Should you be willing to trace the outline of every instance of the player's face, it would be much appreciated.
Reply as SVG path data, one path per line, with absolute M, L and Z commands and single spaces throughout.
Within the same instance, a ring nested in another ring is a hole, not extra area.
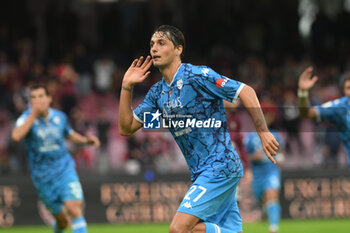
M 39 112 L 43 113 L 47 112 L 50 106 L 51 101 L 51 97 L 47 95 L 44 89 L 43 88 L 39 88 L 37 89 L 31 90 L 30 95 L 30 100 L 32 107 L 32 108 L 36 108 L 40 111 Z
M 152 57 L 153 63 L 154 66 L 158 68 L 163 68 L 170 65 L 173 62 L 177 59 L 180 59 L 180 57 L 182 50 L 182 46 L 175 47 L 173 43 L 168 38 L 168 37 L 160 32 L 157 32 L 153 34 L 153 35 L 150 42 L 150 53 Z
M 346 80 L 344 83 L 344 95 L 350 97 L 350 80 Z

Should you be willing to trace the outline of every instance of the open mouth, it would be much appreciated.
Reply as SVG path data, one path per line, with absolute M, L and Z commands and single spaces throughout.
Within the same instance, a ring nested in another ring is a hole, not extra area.
M 155 59 L 159 59 L 161 57 L 157 55 L 156 55 L 154 56 L 153 57 L 154 61 Z

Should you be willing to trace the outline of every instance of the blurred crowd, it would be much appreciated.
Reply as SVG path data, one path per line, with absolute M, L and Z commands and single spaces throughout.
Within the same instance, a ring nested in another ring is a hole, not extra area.
M 261 21 L 259 17 L 249 19 L 233 9 L 244 8 L 259 12 L 258 6 L 253 7 L 241 0 L 241 5 L 227 1 L 228 9 L 234 12 L 237 19 L 246 19 L 237 24 L 225 10 L 225 4 L 217 4 L 219 11 L 210 11 L 207 20 L 211 17 L 218 20 L 199 24 L 196 16 L 184 10 L 182 17 L 191 23 L 187 24 L 181 20 L 163 4 L 160 9 L 154 7 L 143 11 L 145 2 L 129 4 L 123 8 L 127 11 L 152 14 L 148 27 L 143 27 L 140 20 L 133 20 L 137 16 L 118 12 L 123 24 L 117 27 L 107 22 L 113 8 L 103 8 L 100 12 L 106 13 L 99 32 L 106 38 L 100 38 L 101 46 L 92 46 L 77 37 L 72 37 L 74 43 L 67 37 L 63 44 L 50 42 L 56 34 L 48 32 L 49 45 L 45 54 L 41 51 L 40 33 L 35 38 L 24 33 L 14 33 L 9 26 L 0 25 L 0 173 L 28 173 L 23 142 L 16 145 L 9 137 L 17 117 L 28 107 L 28 87 L 34 83 L 45 83 L 53 98 L 52 107 L 62 110 L 68 115 L 72 127 L 79 132 L 85 134 L 91 131 L 100 138 L 102 146 L 97 150 L 87 147 L 83 148 L 69 143 L 69 148 L 77 162 L 78 169 L 85 172 L 135 174 L 150 169 L 162 173 L 187 171 L 187 167 L 179 149 L 169 132 L 149 132 L 141 130 L 131 137 L 120 136 L 118 132 L 118 105 L 122 79 L 125 72 L 134 57 L 147 53 L 151 27 L 161 22 L 174 23 L 184 29 L 188 42 L 183 62 L 187 62 L 197 65 L 207 65 L 219 73 L 250 85 L 256 90 L 264 108 L 273 110 L 275 119 L 272 127 L 283 135 L 285 142 L 285 162 L 282 169 L 309 168 L 316 166 L 333 167 L 346 167 L 345 153 L 335 128 L 330 125 L 317 124 L 309 120 L 302 120 L 298 118 L 297 97 L 297 84 L 299 75 L 308 65 L 313 65 L 320 79 L 310 94 L 312 104 L 316 105 L 343 96 L 339 80 L 343 73 L 350 69 L 350 36 L 345 26 L 350 18 L 348 13 L 342 12 L 334 19 L 320 12 L 312 25 L 310 37 L 303 42 L 296 28 L 298 17 L 297 12 L 285 17 L 278 15 L 284 20 L 276 21 L 268 9 L 265 13 L 272 16 Z M 159 72 L 152 68 L 151 78 L 134 88 L 134 108 L 141 102 L 151 85 L 161 79 Z M 238 105 L 236 110 L 229 113 L 237 116 L 242 135 L 254 129 L 243 107 Z M 223 32 L 223 36 L 206 33 L 214 23 Z M 75 28 L 64 31 L 62 25 L 54 25 L 59 32 L 69 34 L 73 30 L 81 30 L 76 25 L 79 20 L 75 19 Z M 66 12 L 62 17 L 72 20 L 72 12 Z M 133 50 L 131 41 L 135 39 L 139 47 Z M 186 9 L 184 4 L 181 0 L 176 9 Z M 209 10 L 202 5 L 198 16 Z M 118 33 L 124 28 L 129 28 L 121 34 L 113 33 L 114 28 Z M 207 40 L 197 40 L 194 35 L 199 35 Z M 290 9 L 296 10 L 295 1 L 288 1 L 294 6 Z M 258 30 L 265 26 L 270 25 L 267 31 Z M 191 29 L 192 22 L 199 26 Z M 54 19 L 54 14 L 46 16 L 50 19 Z M 283 25 L 288 26 L 289 30 L 283 30 Z M 159 1 L 150 1 L 151 6 Z M 116 44 L 110 44 L 116 38 Z M 169 11 L 162 11 L 165 7 Z M 54 20 L 47 22 L 53 24 Z M 60 49 L 66 45 L 66 49 Z M 168 12 L 171 16 L 163 13 Z M 106 42 L 106 47 L 102 46 Z
M 186 167 L 177 146 L 169 133 L 165 132 L 149 132 L 142 130 L 131 137 L 123 137 L 118 134 L 118 101 L 121 83 L 126 67 L 120 67 L 110 56 L 104 56 L 89 60 L 87 53 L 83 45 L 77 46 L 72 57 L 64 62 L 50 63 L 46 64 L 35 60 L 31 55 L 31 41 L 22 41 L 22 46 L 18 46 L 18 60 L 10 60 L 5 52 L 0 52 L 0 94 L 1 98 L 0 107 L 0 166 L 1 172 L 27 172 L 23 143 L 15 145 L 10 138 L 10 133 L 15 121 L 22 112 L 29 107 L 28 102 L 28 87 L 34 83 L 46 83 L 53 98 L 52 107 L 63 110 L 69 117 L 71 125 L 77 131 L 84 134 L 91 132 L 95 134 L 100 138 L 102 145 L 100 149 L 96 150 L 87 147 L 83 148 L 69 144 L 69 148 L 77 162 L 78 168 L 85 171 L 102 173 L 113 172 L 126 172 L 135 175 L 143 169 L 153 169 L 159 172 L 174 172 L 185 171 Z M 320 125 L 308 120 L 300 120 L 298 116 L 297 99 L 297 87 L 298 77 L 305 67 L 314 63 L 307 57 L 303 57 L 300 61 L 290 56 L 284 58 L 281 66 L 271 67 L 261 58 L 257 56 L 248 56 L 237 65 L 237 71 L 229 67 L 230 61 L 224 55 L 220 58 L 215 60 L 221 63 L 211 65 L 216 71 L 229 77 L 249 84 L 257 91 L 263 108 L 274 111 L 275 119 L 273 128 L 281 132 L 285 139 L 286 153 L 285 168 L 304 168 L 326 164 L 336 167 L 345 165 L 344 154 L 340 141 L 335 129 L 328 125 Z M 342 93 L 338 81 L 343 72 L 339 67 L 332 65 L 328 65 L 321 67 L 317 67 L 319 82 L 311 92 L 311 102 L 315 105 L 340 97 Z M 242 135 L 254 129 L 243 107 L 237 105 L 237 110 L 229 114 L 236 114 L 241 125 L 240 130 Z M 144 95 L 153 83 L 160 79 L 159 74 L 154 73 L 147 82 L 135 88 L 135 106 L 142 101 Z

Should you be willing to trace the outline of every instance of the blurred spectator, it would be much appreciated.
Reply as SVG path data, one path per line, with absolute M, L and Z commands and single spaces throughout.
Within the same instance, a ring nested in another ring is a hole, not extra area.
M 108 162 L 108 152 L 109 134 L 109 130 L 111 126 L 110 117 L 109 119 L 107 108 L 104 106 L 100 106 L 100 107 L 97 118 L 97 125 L 98 137 L 100 140 L 101 144 L 98 152 L 97 161 L 97 169 L 100 174 L 103 174 L 108 172 L 109 165 Z
M 283 102 L 284 102 L 281 110 L 282 110 L 283 117 L 282 126 L 286 131 L 287 135 L 286 145 L 285 145 L 287 153 L 294 156 L 294 157 L 299 156 L 302 148 L 301 147 L 301 143 L 299 135 L 299 126 L 300 122 L 299 115 L 299 110 L 297 106 L 297 98 L 295 92 L 296 91 L 286 91 L 283 95 Z
M 77 103 L 76 94 L 76 89 L 75 85 L 80 77 L 78 75 L 70 64 L 62 64 L 57 67 L 57 68 L 56 72 L 61 84 L 60 93 L 60 104 L 62 108 L 62 111 L 66 113 L 68 115 L 70 115 L 71 110 L 75 107 Z
M 115 64 L 108 55 L 104 57 L 95 61 L 93 65 L 95 76 L 95 85 L 97 92 L 101 94 L 105 94 L 110 88 L 112 83 L 113 83 L 113 76 L 115 69 Z

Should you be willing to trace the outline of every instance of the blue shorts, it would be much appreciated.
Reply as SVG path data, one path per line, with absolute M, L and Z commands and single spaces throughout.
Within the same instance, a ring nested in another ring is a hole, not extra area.
M 235 195 L 237 186 L 241 177 L 234 177 L 224 178 L 214 177 L 203 174 L 201 174 L 190 187 L 179 207 L 177 211 L 192 215 L 200 219 L 205 222 L 214 223 L 221 227 L 237 232 L 242 232 L 242 222 Z
M 81 185 L 77 174 L 74 168 L 72 169 L 67 169 L 61 176 L 54 179 L 50 182 L 40 183 L 36 183 L 34 184 L 38 192 L 39 197 L 43 202 L 48 210 L 55 216 L 59 214 L 62 210 L 63 206 L 66 201 L 72 200 L 76 200 L 83 201 L 83 193 Z
M 268 170 L 262 173 L 260 172 L 255 174 L 253 169 L 253 177 L 252 188 L 255 196 L 260 200 L 264 197 L 264 193 L 268 190 L 272 189 L 275 190 L 280 190 L 280 171 L 276 168 L 277 169 Z

